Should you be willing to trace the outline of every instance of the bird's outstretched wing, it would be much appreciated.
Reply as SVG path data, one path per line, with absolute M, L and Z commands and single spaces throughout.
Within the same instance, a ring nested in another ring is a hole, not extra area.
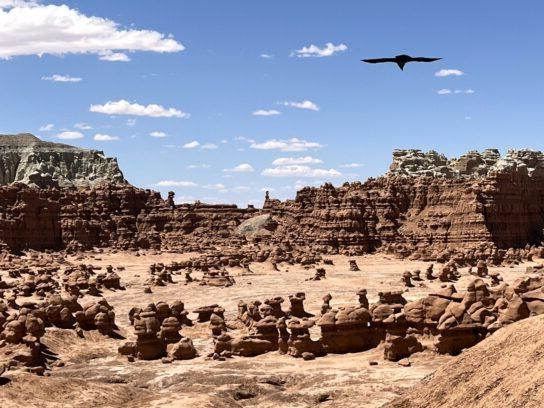
M 367 63 L 380 63 L 391 62 L 395 62 L 397 61 L 393 58 L 378 58 L 374 59 L 366 59 L 360 60 Z
M 441 58 L 436 58 L 418 57 L 414 57 L 413 56 L 412 61 L 419 62 L 431 62 L 443 59 Z

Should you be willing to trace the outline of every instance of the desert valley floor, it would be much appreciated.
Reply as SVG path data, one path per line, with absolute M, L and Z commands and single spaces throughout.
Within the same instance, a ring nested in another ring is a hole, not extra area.
M 129 362 L 126 357 L 117 353 L 117 349 L 124 340 L 103 336 L 94 331 L 85 332 L 85 339 L 78 337 L 74 330 L 64 330 L 53 327 L 48 328 L 42 342 L 59 362 L 45 377 L 19 371 L 8 371 L 1 380 L 0 401 L 2 407 L 113 407 L 117 406 L 144 407 L 188 406 L 195 407 L 378 407 L 388 403 L 411 388 L 442 365 L 456 357 L 440 355 L 426 351 L 409 356 L 409 367 L 384 360 L 382 346 L 364 352 L 341 354 L 329 354 L 311 361 L 271 352 L 254 357 L 234 357 L 219 361 L 207 358 L 214 348 L 208 321 L 183 328 L 181 334 L 192 339 L 198 354 L 198 358 L 166 364 L 159 360 Z M 126 290 L 103 290 L 102 295 L 114 309 L 120 334 L 128 340 L 136 339 L 127 314 L 133 306 L 143 307 L 152 302 L 182 300 L 189 312 L 205 305 L 218 304 L 224 308 L 227 326 L 236 325 L 237 305 L 240 300 L 259 300 L 302 292 L 306 293 L 305 310 L 319 316 L 323 295 L 332 294 L 331 307 L 357 304 L 356 292 L 362 288 L 367 289 L 370 303 L 377 301 L 379 291 L 401 290 L 408 301 L 417 299 L 440 288 L 439 280 L 416 282 L 414 287 L 406 288 L 401 280 L 404 270 L 425 270 L 429 263 L 403 260 L 378 254 L 355 257 L 331 256 L 334 265 L 324 265 L 327 278 L 316 281 L 307 280 L 316 270 L 298 265 L 279 264 L 277 272 L 269 263 L 251 263 L 251 274 L 238 267 L 227 268 L 236 281 L 231 287 L 200 286 L 198 281 L 186 284 L 182 275 L 174 275 L 174 283 L 152 287 L 152 293 L 144 293 L 150 264 L 161 262 L 165 264 L 190 258 L 196 254 L 96 251 L 66 258 L 73 264 L 89 264 L 104 269 L 108 265 L 125 267 L 117 271 Z M 539 264 L 537 260 L 509 267 L 489 267 L 490 271 L 497 271 L 508 284 L 525 274 L 526 266 Z M 468 268 L 460 268 L 461 276 L 454 286 L 462 293 L 474 276 L 468 274 Z M 348 259 L 356 259 L 361 271 L 350 271 Z M 96 301 L 95 297 L 85 295 L 79 302 Z M 319 337 L 319 327 L 311 328 L 312 337 Z M 11 280 L 4 271 L 0 271 L 4 280 Z M 198 279 L 203 275 L 196 272 L 192 276 Z M 18 302 L 31 299 L 18 298 Z

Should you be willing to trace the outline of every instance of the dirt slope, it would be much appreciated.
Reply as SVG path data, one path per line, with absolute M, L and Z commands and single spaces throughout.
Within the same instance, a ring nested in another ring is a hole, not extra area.
M 444 365 L 425 380 L 410 393 L 385 406 L 391 408 L 439 407 L 444 408 L 452 407 L 459 408 L 469 407 L 474 408 L 484 407 L 503 408 L 527 408 L 544 406 L 544 315 L 521 321 L 499 331 L 476 346 L 462 353 L 459 357 Z

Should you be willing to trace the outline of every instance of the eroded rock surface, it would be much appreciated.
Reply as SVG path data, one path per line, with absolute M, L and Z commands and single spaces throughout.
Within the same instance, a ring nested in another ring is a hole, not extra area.
M 30 134 L 21 134 L 17 135 L 0 135 L 0 185 L 19 183 L 42 188 L 51 187 L 87 187 L 96 185 L 100 183 L 127 183 L 119 167 L 115 158 L 108 158 L 100 151 L 83 149 L 60 143 L 45 142 Z

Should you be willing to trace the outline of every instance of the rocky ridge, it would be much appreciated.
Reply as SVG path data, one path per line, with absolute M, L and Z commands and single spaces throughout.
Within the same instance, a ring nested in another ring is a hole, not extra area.
M 396 175 L 416 177 L 424 176 L 454 178 L 455 177 L 483 177 L 495 173 L 517 173 L 531 176 L 544 176 L 544 156 L 542 152 L 530 149 L 509 150 L 503 158 L 497 149 L 487 149 L 482 152 L 470 151 L 458 158 L 449 159 L 445 156 L 433 150 L 426 152 L 416 149 L 398 150 L 393 151 L 393 162 L 389 169 L 389 175 Z
M 257 248 L 284 260 L 287 253 L 296 258 L 318 254 L 360 254 L 380 250 L 408 255 L 416 253 L 428 260 L 436 259 L 440 252 L 449 248 L 464 249 L 468 247 L 517 248 L 540 244 L 544 235 L 544 177 L 542 170 L 544 161 L 542 153 L 529 150 L 511 151 L 503 158 L 492 149 L 481 153 L 471 152 L 456 160 L 448 160 L 436 153 L 395 153 L 391 171 L 382 177 L 335 187 L 328 183 L 320 187 L 307 187 L 298 191 L 294 200 L 279 201 L 266 195 L 261 211 L 250 206 L 245 209 L 232 205 L 215 205 L 199 203 L 175 205 L 173 191 L 165 201 L 157 192 L 141 189 L 122 183 L 98 184 L 93 187 L 74 189 L 43 189 L 17 184 L 0 187 L 0 240 L 11 249 L 88 249 L 94 247 L 176 249 L 204 251 L 219 247 L 244 253 Z M 451 174 L 445 177 L 428 176 L 426 172 Z
M 104 182 L 125 184 L 127 183 L 119 167 L 116 159 L 106 157 L 102 151 L 83 149 L 59 143 L 46 142 L 30 134 L 21 134 L 17 135 L 0 135 L 0 185 L 19 183 L 41 188 L 54 187 L 64 188 L 69 187 L 92 187 Z

